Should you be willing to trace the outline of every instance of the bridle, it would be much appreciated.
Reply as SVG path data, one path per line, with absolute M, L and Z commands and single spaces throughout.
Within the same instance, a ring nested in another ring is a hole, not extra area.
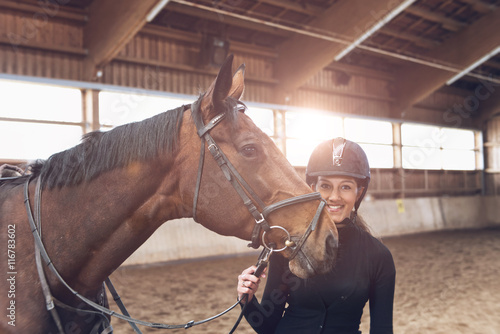
M 325 204 L 319 192 L 311 193 L 286 199 L 266 206 L 265 204 L 247 183 L 220 148 L 209 132 L 225 118 L 225 113 L 219 114 L 213 118 L 205 125 L 202 120 L 201 115 L 195 117 L 194 113 L 199 113 L 201 98 L 191 105 L 191 114 L 201 141 L 201 145 L 198 172 L 193 203 L 193 219 L 196 219 L 196 211 L 203 170 L 205 150 L 205 142 L 208 146 L 208 150 L 222 171 L 224 176 L 230 183 L 241 198 L 245 206 L 253 217 L 255 221 L 255 225 L 251 237 L 251 242 L 248 246 L 256 249 L 260 247 L 260 242 L 259 238 L 261 230 L 263 230 L 261 240 L 264 247 L 270 249 L 274 252 L 278 252 L 289 248 L 293 251 L 289 259 L 293 259 L 298 253 L 311 233 L 316 227 L 320 216 Z M 313 218 L 304 234 L 297 242 L 293 241 L 289 232 L 283 226 L 271 226 L 267 220 L 268 216 L 274 211 L 288 206 L 319 199 L 320 203 Z M 273 229 L 278 229 L 284 231 L 286 235 L 285 247 L 277 249 L 268 245 L 265 235 Z M 262 209 L 258 210 L 255 204 Z
M 266 266 L 272 252 L 279 252 L 289 248 L 293 251 L 288 260 L 293 259 L 298 253 L 310 235 L 316 228 L 319 219 L 326 203 L 322 198 L 319 192 L 297 196 L 274 203 L 267 206 L 253 190 L 248 184 L 226 156 L 210 134 L 210 131 L 222 121 L 225 117 L 225 113 L 219 114 L 213 118 L 205 125 L 203 123 L 201 115 L 195 116 L 194 114 L 199 112 L 201 98 L 191 105 L 191 114 L 201 141 L 199 164 L 193 204 L 193 219 L 196 220 L 196 211 L 203 170 L 205 150 L 205 142 L 208 146 L 208 150 L 222 171 L 225 178 L 231 184 L 242 200 L 245 206 L 253 217 L 255 221 L 255 225 L 251 237 L 251 242 L 248 246 L 256 249 L 260 247 L 259 237 L 261 230 L 263 230 L 261 239 L 264 249 L 259 257 L 254 275 L 259 277 Z M 267 220 L 268 216 L 274 211 L 288 206 L 314 200 L 319 200 L 320 202 L 313 218 L 308 227 L 302 236 L 297 242 L 293 241 L 291 235 L 284 227 L 276 225 L 272 227 Z M 265 234 L 269 232 L 273 229 L 279 229 L 286 233 L 286 238 L 284 247 L 276 249 L 275 244 L 266 242 Z M 238 319 L 229 333 L 231 334 L 235 332 L 242 318 L 249 303 L 245 302 Z M 248 295 L 245 294 L 241 301 L 247 301 Z M 256 203 L 262 211 L 257 210 Z
M 255 219 L 256 224 L 253 230 L 250 246 L 257 249 L 260 244 L 259 238 L 261 230 L 263 230 L 261 238 L 264 249 L 258 263 L 261 271 L 267 263 L 270 253 L 282 251 L 287 248 L 292 249 L 291 259 L 296 256 L 309 236 L 315 229 L 325 204 L 319 193 L 312 193 L 294 197 L 266 206 L 246 182 L 230 162 L 216 143 L 209 132 L 224 119 L 225 114 L 219 114 L 206 125 L 198 121 L 196 117 L 192 117 L 195 122 L 198 134 L 201 139 L 201 152 L 194 198 L 193 203 L 193 218 L 196 219 L 196 210 L 203 169 L 205 141 L 208 145 L 208 149 L 221 169 L 225 177 L 232 185 L 242 199 L 244 204 Z M 239 300 L 233 305 L 224 311 L 212 317 L 197 322 L 191 321 L 185 324 L 173 325 L 143 321 L 131 317 L 125 307 L 109 279 L 106 279 L 106 284 L 122 313 L 118 313 L 85 297 L 72 288 L 61 276 L 51 260 L 46 250 L 41 237 L 41 218 L 40 214 L 41 198 L 41 175 L 37 180 L 34 203 L 35 213 L 35 218 L 31 209 L 29 195 L 29 186 L 32 176 L 26 178 L 24 190 L 24 201 L 30 226 L 35 242 L 35 255 L 37 268 L 42 287 L 47 309 L 54 320 L 60 333 L 64 333 L 61 321 L 54 305 L 77 312 L 97 315 L 101 317 L 105 328 L 101 334 L 112 333 L 112 328 L 108 320 L 104 315 L 117 317 L 128 322 L 136 333 L 143 333 L 138 329 L 137 325 L 160 329 L 168 329 L 189 328 L 215 319 L 227 313 L 239 304 Z M 297 242 L 293 241 L 288 231 L 280 226 L 271 226 L 266 219 L 274 211 L 295 204 L 306 202 L 319 199 L 320 203 L 313 218 L 304 234 Z M 42 263 L 42 259 L 61 284 L 75 296 L 94 309 L 90 310 L 77 309 L 59 301 L 53 297 L 46 279 Z M 274 244 L 266 242 L 265 234 L 273 229 L 279 229 L 285 232 L 287 237 L 284 248 L 276 249 Z M 201 98 L 191 105 L 191 112 L 198 112 L 200 105 Z M 190 106 L 183 106 L 185 112 Z M 254 202 L 263 210 L 258 210 Z M 236 328 L 241 316 L 232 331 Z

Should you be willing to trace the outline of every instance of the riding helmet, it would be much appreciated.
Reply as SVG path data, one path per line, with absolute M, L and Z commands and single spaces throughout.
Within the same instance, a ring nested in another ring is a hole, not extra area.
M 357 210 L 367 190 L 370 179 L 370 169 L 367 157 L 363 149 L 357 143 L 339 137 L 334 139 L 328 140 L 321 143 L 316 147 L 310 157 L 306 170 L 306 182 L 310 185 L 315 184 L 318 176 L 332 176 L 337 175 L 354 177 L 357 181 L 359 186 L 364 186 L 363 193 L 355 204 L 355 210 Z

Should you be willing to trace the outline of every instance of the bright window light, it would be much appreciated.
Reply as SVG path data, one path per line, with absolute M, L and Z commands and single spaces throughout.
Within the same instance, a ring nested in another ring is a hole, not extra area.
M 388 145 L 372 144 L 365 144 L 361 143 L 360 146 L 362 147 L 366 154 L 371 168 L 394 168 L 394 154 L 393 147 Z
M 82 128 L 77 126 L 17 122 L 0 122 L 0 141 L 3 145 L 0 145 L 0 157 L 5 159 L 24 160 L 46 159 L 51 155 L 60 151 L 73 147 L 79 143 L 82 135 Z
M 434 169 L 457 170 L 476 170 L 475 134 L 474 131 L 461 129 L 449 128 L 443 128 L 435 126 L 408 124 L 401 124 L 403 168 L 418 169 Z
M 285 118 L 286 126 L 286 132 L 288 138 L 304 139 L 308 140 L 313 139 L 325 140 L 344 135 L 342 127 L 342 119 L 339 117 L 309 112 L 286 112 Z
M 260 129 L 269 136 L 274 136 L 274 115 L 273 110 L 269 109 L 257 108 L 249 107 L 245 112 Z
M 344 135 L 343 133 L 342 118 L 318 113 L 294 112 L 289 111 L 285 113 L 286 131 L 287 136 L 286 147 L 286 156 L 290 163 L 295 166 L 306 166 L 310 155 L 315 147 L 323 141 Z
M 424 147 L 430 147 L 439 148 L 443 142 L 444 138 L 441 128 L 435 126 L 415 124 L 410 124 L 406 123 L 401 125 L 401 133 L 402 145 Z
M 442 166 L 441 153 L 439 148 L 423 147 L 402 147 L 402 164 L 403 168 L 412 169 L 425 169 L 436 170 L 441 169 Z
M 0 117 L 6 118 L 27 120 L 29 122 L 5 121 L 0 121 L 0 158 L 4 159 L 23 160 L 45 159 L 53 154 L 71 147 L 79 143 L 82 135 L 82 129 L 81 125 L 47 124 L 37 123 L 37 121 L 48 121 L 82 123 L 82 95 L 80 89 L 41 84 L 30 83 L 8 80 L 0 80 L 0 92 L 2 92 L 0 102 Z
M 381 121 L 361 119 L 346 118 L 344 121 L 345 133 L 346 138 L 358 143 L 363 143 L 386 144 L 390 145 L 393 143 L 392 132 L 392 123 L 385 121 Z
M 312 139 L 309 140 L 305 139 L 287 139 L 286 144 L 287 148 L 286 152 L 287 160 L 294 166 L 307 166 L 308 161 L 311 154 L 316 146 L 320 144 L 324 140 Z
M 99 100 L 100 124 L 116 126 L 132 122 L 140 121 L 158 114 L 181 106 L 184 104 L 191 104 L 193 101 L 140 94 L 123 93 L 103 91 L 99 93 Z
M 79 89 L 40 84 L 29 83 L 7 80 L 0 80 L 0 90 L 1 94 L 0 105 L 0 117 L 40 120 L 44 120 L 74 122 L 82 122 L 82 97 Z
M 443 138 L 442 147 L 446 149 L 457 149 L 474 150 L 475 144 L 474 132 L 470 130 L 466 130 L 449 128 L 443 128 L 442 130 Z
M 346 118 L 344 121 L 345 132 L 346 138 L 359 144 L 364 150 L 367 155 L 369 162 L 371 168 L 390 168 L 394 167 L 394 154 L 392 145 L 393 141 L 392 126 L 391 122 L 354 118 Z
M 443 162 L 443 169 L 450 170 L 476 170 L 475 161 L 475 152 L 472 150 L 453 150 L 442 150 Z

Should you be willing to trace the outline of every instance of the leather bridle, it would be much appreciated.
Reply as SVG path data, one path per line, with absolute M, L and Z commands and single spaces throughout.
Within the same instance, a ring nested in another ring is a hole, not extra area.
M 259 248 L 260 243 L 259 239 L 260 233 L 263 229 L 261 239 L 264 249 L 259 259 L 258 266 L 262 270 L 267 263 L 270 253 L 281 251 L 289 247 L 292 251 L 291 259 L 296 256 L 309 236 L 315 229 L 325 204 L 319 193 L 312 193 L 289 198 L 267 206 L 255 193 L 226 157 L 209 132 L 224 119 L 225 114 L 219 114 L 206 125 L 199 122 L 193 116 L 201 143 L 201 152 L 193 205 L 193 218 L 196 219 L 196 210 L 203 169 L 205 141 L 208 145 L 208 149 L 221 169 L 225 177 L 232 185 L 242 199 L 244 204 L 255 219 L 256 224 L 253 230 L 250 246 L 254 248 Z M 29 190 L 29 184 L 34 176 L 28 176 L 24 188 L 24 201 L 31 231 L 34 237 L 36 264 L 42 287 L 47 309 L 54 320 L 60 333 L 64 333 L 61 321 L 54 305 L 77 312 L 91 313 L 102 317 L 102 322 L 105 328 L 102 334 L 111 333 L 112 328 L 108 320 L 104 315 L 116 317 L 129 322 L 136 333 L 142 333 L 136 325 L 160 329 L 168 329 L 189 328 L 215 319 L 227 313 L 239 304 L 239 300 L 233 305 L 221 313 L 201 321 L 193 321 L 183 324 L 174 325 L 149 322 L 133 318 L 129 314 L 109 279 L 106 279 L 106 284 L 123 314 L 118 313 L 85 297 L 72 288 L 61 276 L 48 255 L 41 237 L 41 217 L 40 213 L 41 199 L 41 176 L 38 176 L 35 194 L 35 218 L 30 207 Z M 268 215 L 274 211 L 291 205 L 305 202 L 319 199 L 320 203 L 316 213 L 302 237 L 297 242 L 293 241 L 288 231 L 280 226 L 271 226 L 267 220 Z M 57 300 L 52 294 L 46 280 L 42 263 L 42 259 L 61 284 L 75 296 L 94 309 L 90 310 L 76 309 Z M 279 229 L 285 232 L 287 237 L 284 248 L 275 249 L 275 245 L 267 242 L 265 236 L 273 229 Z M 198 112 L 201 98 L 191 105 L 191 112 Z M 258 210 L 254 203 L 258 205 L 263 211 Z M 190 106 L 183 106 L 185 111 Z M 236 328 L 241 316 L 231 333 Z
M 255 221 L 255 225 L 251 237 L 251 242 L 248 246 L 256 249 L 260 247 L 260 242 L 259 237 L 262 229 L 263 231 L 261 240 L 264 248 L 271 249 L 265 238 L 265 234 L 270 232 L 273 229 L 279 229 L 285 232 L 287 237 L 284 248 L 274 249 L 271 251 L 278 252 L 290 247 L 292 253 L 288 260 L 293 259 L 298 253 L 311 233 L 316 227 L 320 216 L 325 204 L 319 192 L 311 193 L 286 199 L 266 206 L 231 163 L 210 134 L 210 131 L 222 121 L 225 117 L 225 113 L 219 114 L 213 118 L 205 125 L 202 120 L 201 115 L 195 117 L 194 113 L 199 113 L 201 98 L 191 105 L 192 118 L 196 126 L 198 135 L 201 140 L 201 144 L 199 164 L 193 204 L 193 217 L 196 221 L 196 212 L 199 193 L 203 171 L 205 148 L 205 142 L 208 146 L 208 150 L 222 171 L 224 176 L 230 183 L 241 198 L 245 206 L 253 217 Z M 274 211 L 288 206 L 314 200 L 319 200 L 320 202 L 315 214 L 304 234 L 297 242 L 293 241 L 289 233 L 284 227 L 278 226 L 271 226 L 267 220 L 268 216 Z M 257 206 L 261 208 L 260 212 Z

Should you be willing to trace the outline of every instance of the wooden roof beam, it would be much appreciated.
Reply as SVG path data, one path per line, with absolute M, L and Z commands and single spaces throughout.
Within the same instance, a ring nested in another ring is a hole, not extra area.
M 313 4 L 305 2 L 298 3 L 296 2 L 292 2 L 288 0 L 259 0 L 259 3 L 263 3 L 279 7 L 283 7 L 284 9 L 299 12 L 311 16 L 318 16 L 322 13 L 324 9 Z
M 459 69 L 464 69 L 466 68 L 489 53 L 500 45 L 500 34 L 491 32 L 491 27 L 495 26 L 500 19 L 500 11 L 498 10 L 484 16 L 467 28 L 458 33 L 427 54 L 428 59 L 435 59 L 438 63 L 453 64 Z M 394 111 L 397 115 L 423 99 L 441 87 L 449 80 L 454 77 L 457 73 L 447 70 L 434 68 L 422 65 L 412 64 L 398 70 L 397 77 L 398 97 Z
M 285 104 L 291 96 L 293 91 L 305 83 L 309 78 L 334 61 L 334 57 L 347 45 L 331 41 L 303 35 L 295 35 L 280 46 L 278 50 L 280 57 L 275 67 L 276 77 L 280 83 L 276 96 L 276 103 Z M 364 0 L 338 1 L 308 26 L 322 30 L 328 31 L 352 41 L 358 39 L 368 29 L 377 23 L 380 18 L 388 14 L 400 4 L 391 0 L 373 0 L 368 3 Z
M 485 14 L 490 12 L 496 9 L 496 6 L 494 5 L 487 4 L 479 0 L 460 0 L 463 2 L 468 4 L 476 11 L 480 13 Z
M 290 36 L 290 33 L 276 28 L 260 24 L 255 22 L 251 22 L 220 13 L 221 12 L 211 11 L 205 6 L 202 8 L 195 6 L 198 4 L 191 4 L 187 5 L 183 3 L 176 3 L 176 0 L 171 0 L 167 8 L 170 11 L 174 13 L 179 13 L 203 19 L 219 22 L 219 21 L 225 24 L 256 31 L 266 33 L 285 38 Z M 221 19 L 222 16 L 223 22 Z
M 384 35 L 412 42 L 416 45 L 427 49 L 431 49 L 439 45 L 441 43 L 438 41 L 423 37 L 414 35 L 410 33 L 406 32 L 399 31 L 388 27 L 384 27 L 377 33 Z
M 88 49 L 88 54 L 84 66 L 85 80 L 95 80 L 99 75 L 100 68 L 110 62 L 147 22 L 148 15 L 159 6 L 163 5 L 167 2 L 160 0 L 101 0 L 92 2 L 89 8 L 89 19 L 87 24 L 84 29 L 84 47 Z
M 434 22 L 440 24 L 445 28 L 451 31 L 455 32 L 459 31 L 467 26 L 467 24 L 452 19 L 419 7 L 411 7 L 406 10 L 406 12 L 425 19 L 429 21 Z

